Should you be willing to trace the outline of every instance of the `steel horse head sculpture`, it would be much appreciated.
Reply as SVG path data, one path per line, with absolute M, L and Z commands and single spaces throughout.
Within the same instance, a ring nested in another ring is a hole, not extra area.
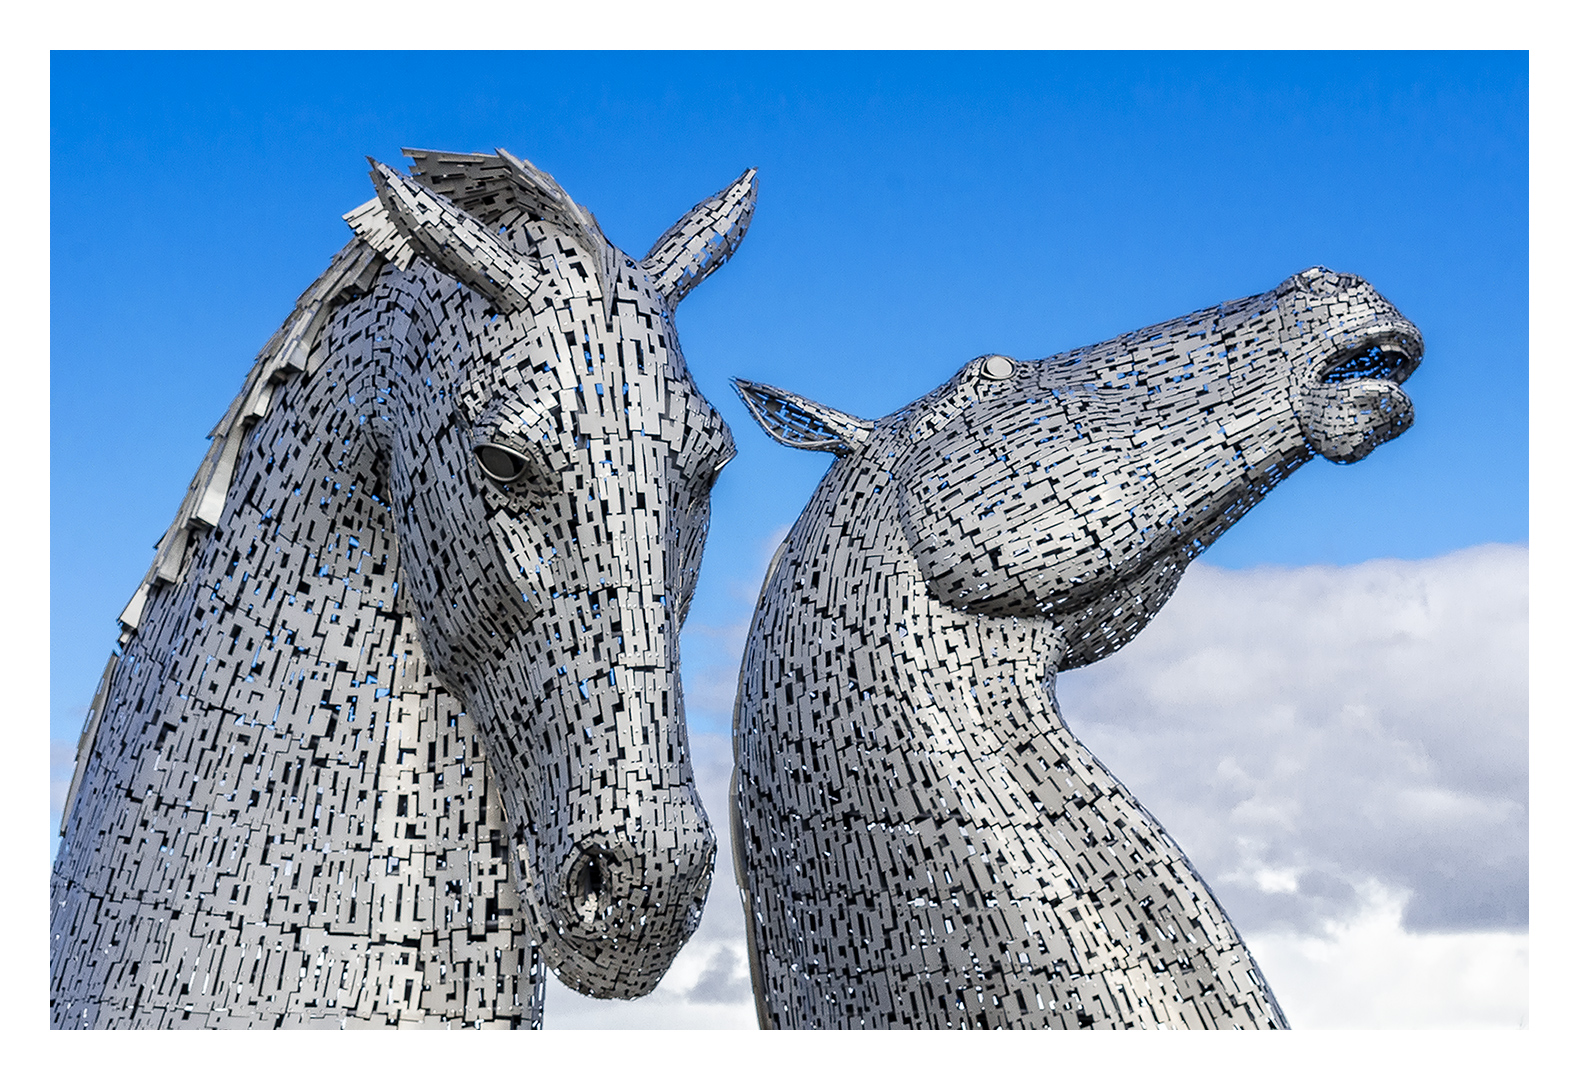
M 755 206 L 754 171 L 691 210 L 639 260 L 622 253 L 551 177 L 501 150 L 495 156 L 414 151 L 410 178 L 374 162 L 376 198 L 346 216 L 356 233 L 260 355 L 123 621 L 122 650 L 106 670 L 85 730 L 52 883 L 52 1020 L 57 1026 L 539 1025 L 545 969 L 591 996 L 632 997 L 651 991 L 698 922 L 715 859 L 715 835 L 693 789 L 677 645 L 703 552 L 713 479 L 735 452 L 727 426 L 690 378 L 674 330 L 675 305 L 736 250 Z
M 1422 358 L 1421 334 L 1363 280 L 1317 267 L 1293 276 L 1273 290 L 1040 361 L 980 356 L 939 389 L 881 420 L 867 421 L 767 386 L 736 380 L 747 407 L 777 441 L 838 456 L 771 564 L 747 641 L 736 709 L 734 837 L 761 1023 L 776 1027 L 1283 1027 L 1286 1021 L 1244 945 L 1205 884 L 1167 834 L 1065 727 L 1053 695 L 1056 673 L 1091 663 L 1130 641 L 1164 604 L 1188 563 L 1293 470 L 1316 455 L 1352 463 L 1409 426 L 1413 408 L 1399 386 Z

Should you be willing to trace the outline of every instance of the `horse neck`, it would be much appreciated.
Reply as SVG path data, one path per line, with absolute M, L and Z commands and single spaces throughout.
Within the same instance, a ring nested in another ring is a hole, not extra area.
M 231 672 L 259 706 L 297 678 L 304 629 L 321 614 L 326 625 L 354 622 L 354 609 L 387 603 L 383 591 L 393 589 L 394 558 L 385 559 L 378 499 L 369 491 L 373 457 L 358 438 L 346 438 L 348 396 L 360 397 L 343 372 L 327 366 L 276 389 L 273 409 L 245 435 L 221 518 L 214 527 L 195 533 L 175 582 L 161 586 L 151 596 L 139 630 L 126 647 L 121 667 L 151 663 L 165 667 L 189 655 L 214 674 L 186 688 L 191 705 L 259 715 L 260 708 L 236 709 Z M 343 634 L 325 636 L 314 659 L 335 666 L 347 652 Z M 346 581 L 352 566 L 360 567 L 362 587 L 331 596 L 329 580 Z M 293 659 L 252 670 L 251 658 L 269 652 Z
M 542 993 L 504 851 L 495 841 L 508 827 L 470 722 L 432 674 L 399 591 L 395 529 L 380 495 L 381 446 L 375 421 L 383 372 L 375 357 L 342 350 L 277 390 L 272 410 L 245 437 L 224 511 L 215 527 L 191 547 L 180 580 L 152 596 L 141 628 L 118 666 L 90 770 L 72 816 L 57 875 L 91 895 L 226 911 L 244 923 L 202 923 L 197 943 L 238 952 L 281 944 L 346 965 L 347 991 L 325 983 L 320 994 L 367 1022 L 536 1022 Z M 109 856 L 130 812 L 166 844 L 156 882 L 135 881 Z M 434 923 L 435 891 L 458 888 L 465 900 L 442 905 L 467 933 L 454 940 Z M 400 999 L 417 943 L 432 989 Z M 338 327 L 353 326 L 359 312 L 347 310 Z M 71 948 L 62 945 L 56 964 L 70 964 Z M 465 979 L 499 989 L 482 996 Z M 325 332 L 325 343 L 356 336 Z
M 1102 1009 L 1121 1018 L 1135 1011 L 1129 994 L 1163 970 L 1152 956 L 1134 948 L 1131 925 L 1180 954 L 1181 971 L 1219 972 L 1254 964 L 1207 886 L 1157 822 L 1063 725 L 1053 695 L 1053 675 L 1064 641 L 1054 622 L 967 615 L 933 600 L 906 543 L 887 475 L 854 455 L 836 464 L 776 558 L 748 642 L 737 715 L 736 841 L 752 939 L 753 978 L 765 1023 L 854 1026 L 841 980 L 890 985 L 855 999 L 877 1027 L 912 984 L 937 977 L 975 979 L 1017 945 L 1026 995 L 1081 982 L 1128 988 Z M 1194 1005 L 1154 1013 L 1175 1024 L 1284 1026 L 1258 972 L 1228 996 L 1227 1010 L 1196 1014 Z M 947 916 L 964 894 L 968 907 L 998 910 L 954 924 Z M 965 1022 L 949 1003 L 924 1015 L 935 1026 Z M 1107 926 L 1105 912 L 1115 912 L 1124 939 L 1077 925 Z
M 934 599 L 907 544 L 890 491 L 852 496 L 854 460 L 836 462 L 808 510 L 789 537 L 768 584 L 786 617 L 759 617 L 759 634 L 776 635 L 765 655 L 796 655 L 820 649 L 843 650 L 856 665 L 857 675 L 849 675 L 849 662 L 828 667 L 831 697 L 842 697 L 847 678 L 856 678 L 874 701 L 892 701 L 916 718 L 906 746 L 912 755 L 986 755 L 1012 768 L 1023 759 L 1073 759 L 1103 785 L 1117 783 L 1064 725 L 1055 698 L 1056 664 L 1063 650 L 1064 636 L 1053 620 L 1002 618 L 964 613 Z M 819 593 L 816 604 L 785 603 L 791 594 L 811 589 Z

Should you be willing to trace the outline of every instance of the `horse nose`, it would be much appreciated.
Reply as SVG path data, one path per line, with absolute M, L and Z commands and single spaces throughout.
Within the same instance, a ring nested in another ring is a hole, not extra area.
M 594 838 L 578 844 L 572 853 L 561 887 L 565 920 L 571 932 L 594 933 L 608 922 L 617 904 L 615 897 L 628 895 L 628 880 L 640 859 L 626 844 L 620 844 L 612 838 Z
M 612 833 L 585 837 L 575 843 L 557 883 L 559 895 L 550 916 L 552 943 L 544 954 L 558 978 L 577 992 L 600 998 L 634 998 L 652 991 L 698 925 L 712 876 L 716 843 L 704 819 L 700 829 L 683 836 L 654 834 L 632 840 Z
M 635 837 L 603 834 L 579 838 L 565 863 L 560 885 L 560 921 L 567 936 L 599 940 L 611 934 L 622 937 L 667 927 L 682 941 L 693 931 L 707 892 L 716 852 L 716 839 L 705 820 L 682 835 Z

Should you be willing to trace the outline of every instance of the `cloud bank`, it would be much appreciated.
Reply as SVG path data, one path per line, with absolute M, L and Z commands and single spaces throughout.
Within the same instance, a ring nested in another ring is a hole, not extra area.
M 1366 886 L 1404 897 L 1401 926 L 1412 932 L 1523 930 L 1528 922 L 1528 575 L 1525 547 L 1488 545 L 1422 561 L 1378 560 L 1347 567 L 1261 568 L 1231 572 L 1199 564 L 1188 571 L 1174 599 L 1132 644 L 1101 664 L 1059 676 L 1058 694 L 1066 722 L 1174 835 L 1244 932 L 1317 932 L 1327 921 L 1353 919 L 1366 905 Z

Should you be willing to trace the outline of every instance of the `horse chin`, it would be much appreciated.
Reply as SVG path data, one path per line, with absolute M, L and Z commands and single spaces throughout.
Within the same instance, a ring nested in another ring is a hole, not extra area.
M 1413 423 L 1413 403 L 1395 381 L 1379 378 L 1357 378 L 1318 384 L 1303 394 L 1298 409 L 1301 430 L 1314 451 L 1335 463 L 1348 464 L 1361 460 L 1378 446 L 1398 436 Z

